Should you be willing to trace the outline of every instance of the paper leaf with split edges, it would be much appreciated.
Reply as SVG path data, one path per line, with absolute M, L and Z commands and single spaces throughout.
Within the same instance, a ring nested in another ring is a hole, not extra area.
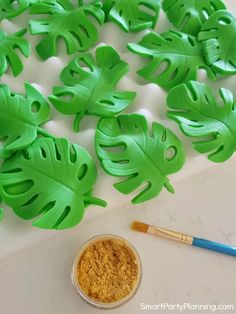
M 130 50 L 140 55 L 150 59 L 146 66 L 138 71 L 138 74 L 149 82 L 155 83 L 167 90 L 181 83 L 191 80 L 196 80 L 199 70 L 204 69 L 207 71 L 211 78 L 215 78 L 215 76 L 209 67 L 204 63 L 202 45 L 197 41 L 195 37 L 182 33 L 174 31 L 170 31 L 159 35 L 153 32 L 149 33 L 143 37 L 143 39 L 137 44 L 130 43 L 128 46 Z M 164 64 L 164 70 L 162 67 Z
M 162 3 L 163 10 L 165 11 L 169 20 L 172 24 L 178 28 L 183 32 L 194 35 L 197 35 L 199 32 L 203 23 L 215 12 L 219 10 L 223 10 L 226 9 L 225 4 L 220 0 L 164 0 Z
M 34 219 L 33 225 L 41 228 L 50 229 L 63 229 L 70 228 L 78 224 L 81 220 L 84 214 L 85 207 L 90 204 L 105 205 L 104 201 L 94 198 L 91 193 L 96 181 L 97 176 L 96 167 L 91 157 L 86 150 L 75 144 L 71 145 L 67 139 L 63 139 L 39 138 L 28 148 L 15 154 L 10 158 L 5 160 L 1 169 L 0 176 L 0 194 L 7 205 L 13 208 L 14 212 L 20 217 L 27 220 Z
M 14 17 L 19 15 L 29 7 L 30 2 L 35 1 L 33 0 L 1 0 L 0 3 L 0 21 L 4 19 L 10 19 Z
M 168 112 L 168 117 L 173 119 L 179 123 L 181 129 L 185 135 L 199 139 L 195 142 L 192 143 L 195 150 L 201 153 L 209 153 L 208 158 L 214 162 L 222 162 L 230 158 L 236 149 L 236 103 L 231 92 L 229 90 L 222 88 L 220 90 L 220 96 L 221 100 L 217 100 L 210 88 L 204 84 L 196 82 L 188 82 L 190 83 L 180 85 L 172 89 L 169 93 L 167 101 L 168 107 L 174 110 Z
M 12 34 L 7 34 L 2 30 L 0 30 L 0 78 L 7 70 L 9 65 L 10 69 L 11 67 L 12 72 L 15 77 L 19 75 L 23 70 L 23 64 L 20 57 L 17 55 L 19 54 L 18 50 L 26 57 L 28 57 L 30 53 L 30 47 L 29 42 L 22 36 L 28 31 L 24 29 Z
M 36 47 L 36 49 L 40 57 L 44 60 L 50 57 L 57 55 L 58 51 L 57 46 L 57 42 L 60 37 L 66 44 L 68 54 L 72 54 L 78 51 L 86 51 L 96 44 L 98 40 L 98 31 L 94 21 L 90 18 L 94 17 L 99 24 L 103 24 L 104 20 L 104 13 L 102 9 L 102 3 L 99 1 L 92 1 L 88 4 L 84 4 L 81 0 L 75 6 L 68 0 L 40 0 L 30 6 L 30 14 L 39 14 L 48 15 L 44 18 L 30 21 L 30 30 L 33 35 L 43 34 L 43 38 Z
M 221 75 L 234 74 L 236 73 L 236 17 L 232 13 L 222 10 L 215 13 L 204 23 L 198 36 L 199 39 L 202 43 L 205 49 L 204 53 L 207 64 L 212 67 L 213 70 Z
M 106 16 L 107 21 L 112 21 L 118 24 L 124 31 L 129 32 L 138 32 L 150 28 L 154 28 L 157 22 L 159 16 L 160 10 L 160 0 L 104 0 L 103 6 Z
M 97 154 L 105 171 L 113 176 L 122 177 L 127 177 L 127 179 L 121 182 L 115 184 L 115 188 L 125 194 L 129 194 L 142 186 L 142 191 L 131 201 L 134 203 L 140 203 L 151 199 L 159 194 L 164 186 L 169 192 L 175 192 L 167 176 L 168 175 L 176 172 L 181 169 L 184 163 L 184 150 L 181 142 L 170 130 L 155 122 L 151 125 L 153 129 L 149 130 L 147 122 L 144 116 L 136 114 L 130 115 L 121 115 L 117 117 L 107 118 L 101 119 L 97 128 L 95 141 Z M 114 150 L 117 147 L 118 151 Z
M 50 116 L 50 110 L 46 100 L 31 84 L 25 83 L 26 96 L 14 93 L 5 85 L 0 85 L 0 137 L 3 141 L 3 145 L 0 149 L 0 156 L 5 158 L 17 150 L 25 148 L 31 144 L 37 137 L 38 126 L 47 122 Z
M 119 55 L 111 46 L 105 46 L 97 48 L 96 52 L 96 61 L 91 54 L 87 54 L 74 58 L 62 72 L 61 79 L 65 86 L 61 87 L 54 87 L 53 91 L 54 95 L 49 96 L 50 100 L 57 109 L 60 112 L 68 115 L 75 114 L 76 116 L 74 124 L 75 131 L 79 131 L 79 123 L 85 114 L 95 115 L 105 117 L 110 117 L 122 111 L 134 100 L 136 93 L 127 91 L 120 91 L 115 89 L 116 85 L 121 78 L 128 70 L 128 64 L 120 59 Z

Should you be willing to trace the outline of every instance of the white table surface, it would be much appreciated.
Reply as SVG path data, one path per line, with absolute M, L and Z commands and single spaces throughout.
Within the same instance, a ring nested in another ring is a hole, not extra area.
M 33 228 L 29 222 L 22 221 L 14 215 L 11 210 L 6 209 L 4 218 L 0 225 L 0 313 L 9 314 L 86 314 L 101 313 L 106 311 L 98 310 L 88 305 L 78 297 L 71 283 L 70 274 L 74 256 L 82 243 L 92 236 L 103 233 L 112 233 L 120 235 L 131 241 L 140 253 L 143 266 L 143 277 L 141 286 L 134 298 L 122 307 L 111 311 L 115 314 L 128 313 L 132 314 L 141 313 L 140 304 L 182 303 L 203 304 L 234 304 L 236 314 L 236 262 L 234 258 L 152 237 L 131 231 L 129 225 L 132 220 L 141 220 L 228 244 L 236 244 L 236 213 L 235 204 L 236 182 L 236 156 L 219 166 L 207 161 L 206 157 L 198 155 L 192 149 L 189 140 L 183 137 L 175 123 L 166 119 L 165 93 L 158 86 L 147 84 L 135 75 L 135 71 L 142 63 L 139 58 L 128 52 L 125 47 L 127 42 L 138 40 L 142 34 L 132 35 L 122 33 L 117 26 L 109 24 L 102 27 L 102 43 L 111 44 L 119 50 L 123 58 L 128 61 L 132 69 L 121 82 L 120 87 L 138 91 L 139 95 L 133 106 L 128 112 L 140 112 L 146 114 L 150 121 L 156 120 L 169 127 L 179 135 L 184 142 L 187 153 L 186 165 L 179 173 L 170 177 L 177 192 L 173 195 L 163 190 L 159 197 L 139 206 L 133 206 L 130 202 L 131 196 L 125 197 L 112 188 L 113 178 L 109 177 L 98 167 L 99 179 L 95 192 L 96 196 L 107 198 L 109 204 L 107 208 L 91 207 L 87 208 L 85 220 L 78 227 L 64 231 L 47 231 Z M 45 95 L 49 94 L 52 86 L 59 83 L 58 75 L 70 58 L 65 56 L 62 49 L 60 55 L 42 63 L 34 53 L 25 63 L 25 69 L 20 77 L 14 79 L 9 71 L 0 81 L 8 84 L 17 91 L 23 92 L 23 82 L 26 80 L 37 85 Z M 94 149 L 92 143 L 96 118 L 85 118 L 80 135 L 72 132 L 72 119 L 54 112 L 52 121 L 45 126 L 49 131 L 59 136 L 67 136 L 73 141 L 87 148 L 95 158 Z M 213 87 L 228 87 L 235 91 L 235 78 L 229 78 L 212 83 L 207 80 L 203 71 L 198 79 L 208 82 Z M 2 26 L 9 31 L 13 31 L 26 24 L 28 16 L 25 14 L 12 22 L 4 21 Z M 156 30 L 160 32 L 167 30 L 170 26 L 162 12 L 161 18 Z M 228 8 L 236 14 L 236 0 L 227 0 Z M 158 313 L 180 313 L 176 311 L 158 311 Z M 37 39 L 28 36 L 34 44 Z M 204 311 L 195 311 L 196 314 Z

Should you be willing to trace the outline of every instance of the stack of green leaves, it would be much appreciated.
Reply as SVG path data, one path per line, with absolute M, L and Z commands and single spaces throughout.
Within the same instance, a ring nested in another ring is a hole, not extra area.
M 80 222 L 83 216 L 85 207 L 90 204 L 94 204 L 105 206 L 105 202 L 92 196 L 92 190 L 95 184 L 97 176 L 96 166 L 88 152 L 78 145 L 72 144 L 66 139 L 56 138 L 49 134 L 38 126 L 45 123 L 50 118 L 50 110 L 46 100 L 31 84 L 26 84 L 26 96 L 15 94 L 5 85 L 0 85 L 0 137 L 4 142 L 3 146 L 0 151 L 0 153 L 4 160 L 0 173 L 0 195 L 4 202 L 11 207 L 18 216 L 24 219 L 31 219 L 40 216 L 33 224 L 41 228 L 62 229 L 72 227 Z
M 165 33 L 159 34 L 152 32 L 144 36 L 138 44 L 130 43 L 127 47 L 132 51 L 151 60 L 146 66 L 138 71 L 138 74 L 149 82 L 155 83 L 168 90 L 182 83 L 186 83 L 191 80 L 197 80 L 199 69 L 205 69 L 211 79 L 215 80 L 218 76 L 236 74 L 236 56 L 235 52 L 236 46 L 236 19 L 231 13 L 226 10 L 224 3 L 220 0 L 214 2 L 210 0 L 197 1 L 169 0 L 163 0 L 163 8 L 169 19 L 179 30 L 171 30 Z
M 132 201 L 136 204 L 156 197 L 164 186 L 170 193 L 175 191 L 167 176 L 178 171 L 183 167 L 185 156 L 183 145 L 174 133 L 155 121 L 150 128 L 147 119 L 141 114 L 119 114 L 135 101 L 136 92 L 117 89 L 118 83 L 129 70 L 128 64 L 120 58 L 119 54 L 112 46 L 100 46 L 95 51 L 95 56 L 89 50 L 99 42 L 99 29 L 105 23 L 116 23 L 123 31 L 132 33 L 152 29 L 137 43 L 129 43 L 128 48 L 133 52 L 150 60 L 138 71 L 139 75 L 149 82 L 154 83 L 168 91 L 167 104 L 172 110 L 167 113 L 168 117 L 176 121 L 185 135 L 197 139 L 193 146 L 198 153 L 208 153 L 208 158 L 214 162 L 223 162 L 232 156 L 236 149 L 236 105 L 232 94 L 228 89 L 220 88 L 220 102 L 207 85 L 196 82 L 200 70 L 204 69 L 212 80 L 236 73 L 236 18 L 226 8 L 222 0 L 185 1 L 181 0 L 163 0 L 162 7 L 171 23 L 177 28 L 158 35 L 155 31 L 161 7 L 160 0 L 93 0 L 89 1 L 53 0 L 2 0 L 0 5 L 0 78 L 10 69 L 15 77 L 23 71 L 23 57 L 30 57 L 30 44 L 24 36 L 27 30 L 24 29 L 9 35 L 1 28 L 2 19 L 12 19 L 26 11 L 37 17 L 29 20 L 29 28 L 31 35 L 42 35 L 35 49 L 42 61 L 59 54 L 58 40 L 63 39 L 66 46 L 68 55 L 76 54 L 60 74 L 62 86 L 55 86 L 49 99 L 58 111 L 67 115 L 75 115 L 74 130 L 79 133 L 81 121 L 85 115 L 94 115 L 100 117 L 96 130 L 95 141 L 96 152 L 103 168 L 110 175 L 123 178 L 113 186 L 124 195 L 137 192 Z M 40 127 L 50 119 L 50 110 L 47 100 L 30 84 L 25 83 L 26 96 L 12 92 L 8 86 L 0 84 L 0 138 L 3 143 L 0 149 L 0 156 L 3 160 L 0 172 L 0 201 L 10 206 L 19 217 L 28 220 L 33 219 L 33 226 L 49 229 L 65 229 L 75 226 L 81 221 L 86 207 L 91 204 L 105 206 L 106 202 L 93 196 L 93 190 L 97 177 L 97 171 L 95 163 L 87 151 L 79 145 L 73 144 L 66 138 L 57 138 Z M 0 208 L 0 220 L 4 212 Z

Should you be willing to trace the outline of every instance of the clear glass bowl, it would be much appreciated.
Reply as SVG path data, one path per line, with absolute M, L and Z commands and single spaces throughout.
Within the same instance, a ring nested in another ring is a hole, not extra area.
M 76 256 L 73 265 L 71 277 L 74 286 L 75 286 L 76 290 L 81 297 L 88 303 L 98 308 L 109 309 L 111 309 L 120 306 L 132 298 L 135 294 L 140 285 L 142 274 L 142 267 L 140 257 L 137 251 L 134 247 L 129 241 L 122 237 L 116 235 L 110 234 L 106 234 L 102 235 L 99 235 L 92 238 L 83 244 Z M 134 287 L 130 294 L 118 301 L 110 303 L 103 303 L 93 299 L 86 295 L 81 288 L 79 282 L 77 274 L 77 270 L 78 264 L 83 254 L 88 247 L 98 241 L 104 240 L 108 240 L 109 239 L 117 239 L 125 242 L 128 247 L 132 250 L 135 255 L 138 267 L 138 277 Z

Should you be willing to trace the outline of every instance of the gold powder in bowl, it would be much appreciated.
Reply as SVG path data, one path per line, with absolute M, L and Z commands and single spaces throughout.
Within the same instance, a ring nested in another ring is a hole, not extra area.
M 77 256 L 75 262 L 72 275 L 75 284 L 82 297 L 91 304 L 102 307 L 112 307 L 120 305 L 132 297 L 138 286 L 141 276 L 141 265 L 139 257 L 136 251 L 128 241 L 120 237 L 109 235 L 105 235 L 94 238 L 85 244 Z

